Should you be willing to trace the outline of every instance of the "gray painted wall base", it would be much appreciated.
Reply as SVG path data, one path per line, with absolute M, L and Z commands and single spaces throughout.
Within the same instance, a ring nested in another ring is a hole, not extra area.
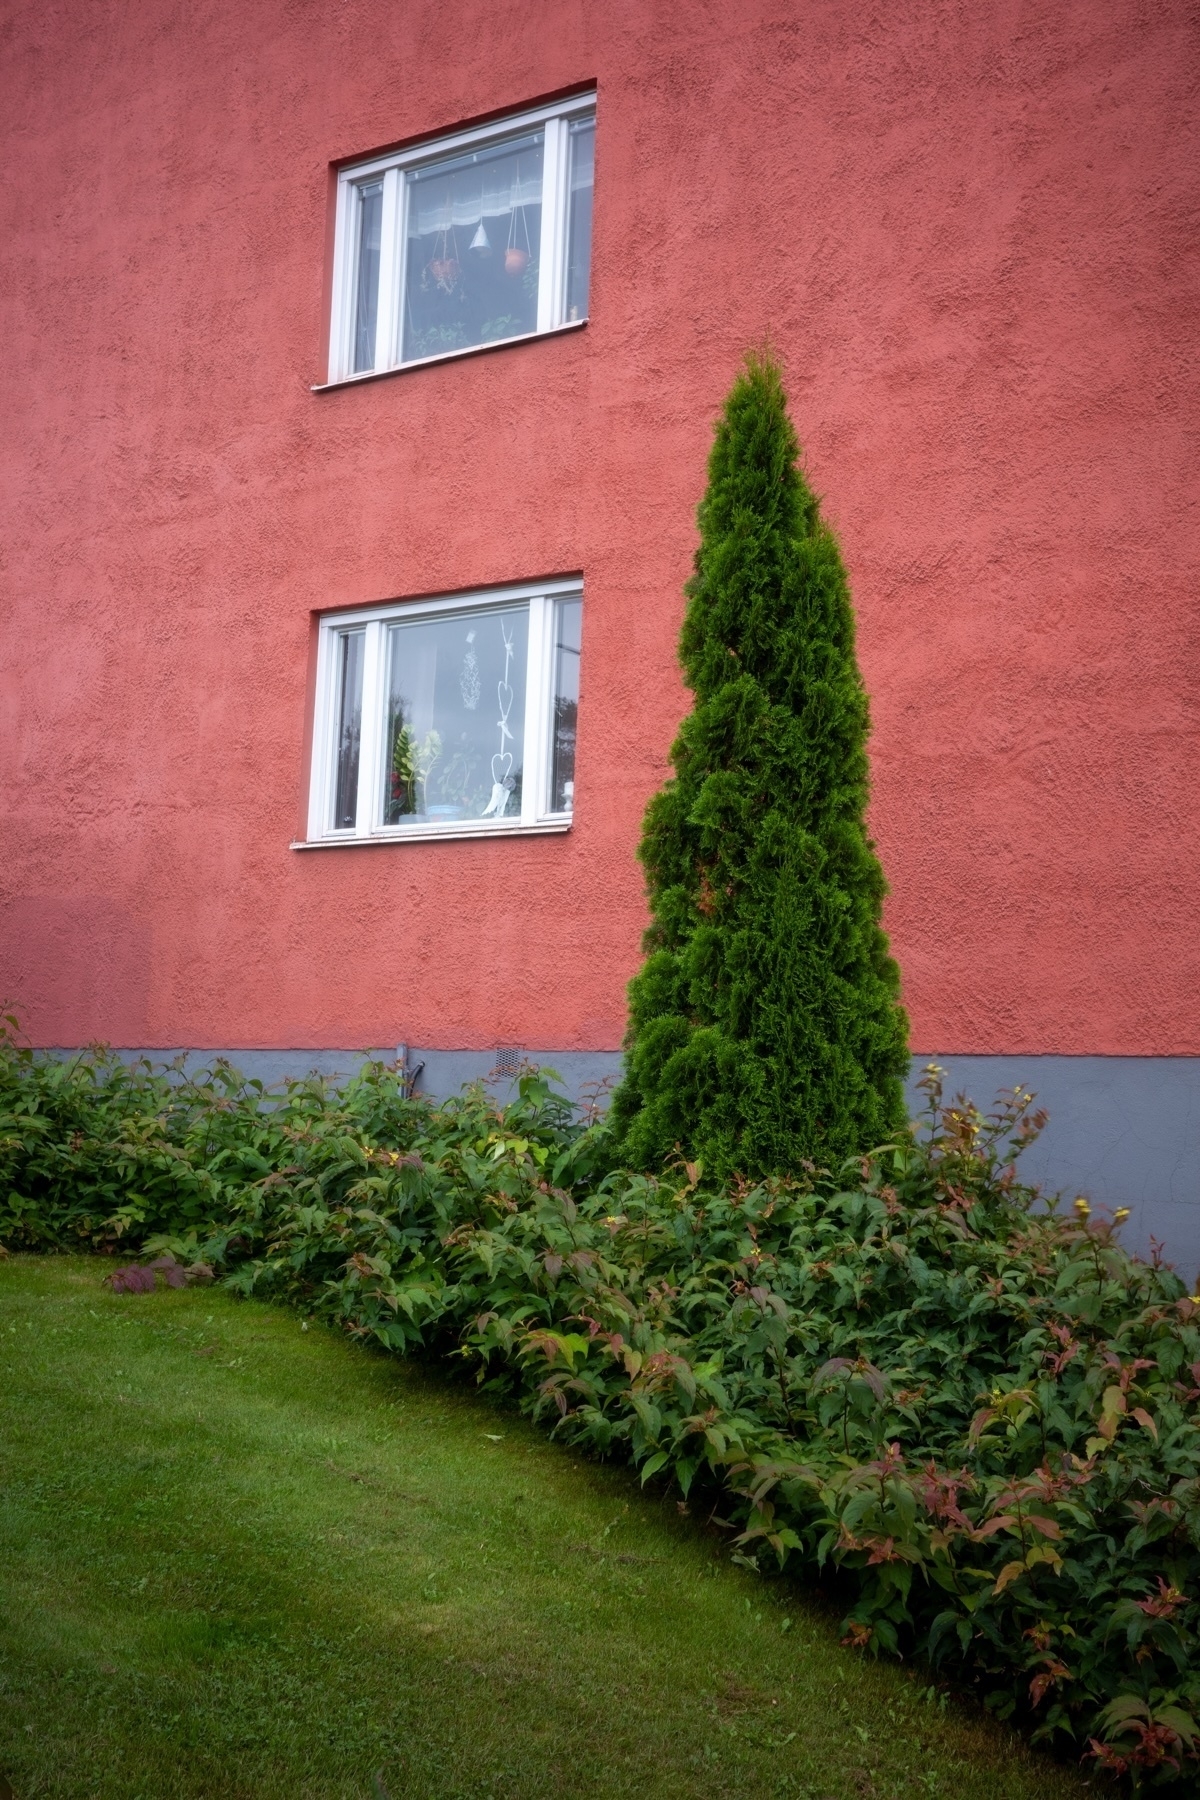
M 360 1050 L 274 1049 L 118 1049 L 115 1054 L 129 1062 L 145 1059 L 158 1068 L 181 1059 L 186 1070 L 192 1074 L 211 1067 L 218 1058 L 229 1062 L 243 1074 L 268 1086 L 315 1073 L 333 1081 L 346 1079 L 368 1060 L 395 1061 L 397 1045 Z M 456 1093 L 472 1081 L 487 1080 L 502 1101 L 516 1095 L 515 1078 L 496 1074 L 496 1051 L 425 1050 L 408 1046 L 408 1066 L 423 1065 L 417 1084 L 418 1091 L 440 1101 Z M 516 1053 L 527 1062 L 555 1070 L 572 1100 L 591 1097 L 593 1090 L 615 1082 L 621 1072 L 621 1052 L 520 1051 Z M 44 1054 L 66 1057 L 78 1052 L 57 1048 Z
M 1129 1206 L 1133 1211 L 1121 1239 L 1140 1254 L 1149 1254 L 1151 1237 L 1165 1244 L 1167 1258 L 1191 1281 L 1200 1266 L 1200 1057 L 945 1056 L 915 1058 L 909 1103 L 915 1111 L 921 1100 L 914 1083 L 931 1059 L 945 1068 L 945 1097 L 963 1091 L 986 1111 L 998 1091 L 1020 1084 L 1032 1090 L 1050 1118 L 1044 1133 L 1020 1159 L 1023 1178 L 1051 1191 L 1086 1194 L 1092 1202 L 1111 1208 Z
M 1085 1192 L 1096 1205 L 1133 1209 L 1122 1236 L 1131 1248 L 1148 1254 L 1152 1237 L 1166 1245 L 1166 1254 L 1190 1280 L 1200 1266 L 1200 1058 L 946 1055 L 914 1057 L 908 1097 L 915 1112 L 922 1100 L 915 1084 L 931 1059 L 944 1066 L 946 1098 L 962 1091 L 986 1111 L 999 1091 L 1020 1084 L 1033 1090 L 1051 1117 L 1045 1133 L 1022 1157 L 1022 1174 L 1050 1191 Z M 345 1050 L 121 1051 L 123 1057 L 145 1056 L 159 1065 L 182 1053 L 190 1069 L 204 1067 L 221 1054 L 246 1074 L 270 1084 L 313 1071 L 334 1079 L 347 1077 L 368 1055 L 390 1061 L 396 1056 L 394 1046 L 363 1053 Z M 491 1077 L 497 1056 L 491 1051 L 423 1050 L 410 1046 L 410 1063 L 424 1062 L 418 1089 L 436 1098 L 446 1098 L 469 1081 Z M 620 1076 L 620 1052 L 524 1051 L 528 1060 L 557 1069 L 572 1099 Z M 502 1102 L 514 1094 L 512 1079 L 496 1077 L 493 1090 Z

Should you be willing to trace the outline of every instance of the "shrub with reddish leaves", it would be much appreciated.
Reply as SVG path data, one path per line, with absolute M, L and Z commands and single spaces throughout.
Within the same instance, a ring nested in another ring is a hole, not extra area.
M 177 1261 L 172 1254 L 159 1256 L 144 1264 L 133 1264 L 114 1270 L 106 1279 L 113 1292 L 131 1294 L 153 1292 L 157 1285 L 156 1277 L 160 1277 L 168 1287 L 179 1289 L 198 1281 L 211 1280 L 213 1272 L 210 1266 L 199 1261 L 186 1265 Z

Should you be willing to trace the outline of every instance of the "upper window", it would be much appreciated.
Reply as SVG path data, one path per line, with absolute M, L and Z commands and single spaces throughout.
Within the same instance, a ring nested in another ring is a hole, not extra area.
M 407 603 L 324 619 L 321 626 L 308 841 L 312 842 L 437 835 L 479 835 L 515 829 L 566 829 L 573 811 L 582 599 L 577 584 L 555 584 Z
M 339 177 L 329 381 L 337 381 L 562 327 L 586 319 L 590 262 L 595 121 L 594 97 L 590 95 L 346 168 Z

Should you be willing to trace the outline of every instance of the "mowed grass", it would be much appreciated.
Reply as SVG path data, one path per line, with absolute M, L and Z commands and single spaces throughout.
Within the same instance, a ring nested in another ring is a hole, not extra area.
M 16 1798 L 75 1797 L 458 1800 L 641 1796 L 869 1800 L 914 1796 L 1038 1800 L 1081 1794 L 1087 1785 L 968 1708 L 930 1703 L 917 1676 L 839 1648 L 834 1620 L 792 1590 L 742 1571 L 673 1501 L 641 1493 L 626 1472 L 584 1463 L 531 1426 L 441 1374 L 355 1347 L 281 1309 L 199 1290 L 117 1298 L 102 1285 L 102 1261 L 12 1258 L 0 1265 L 0 1767 Z

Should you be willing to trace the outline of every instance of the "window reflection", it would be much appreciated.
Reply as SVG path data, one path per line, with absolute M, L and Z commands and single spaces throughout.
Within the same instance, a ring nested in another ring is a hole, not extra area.
M 408 171 L 403 360 L 407 361 L 533 332 L 537 327 L 544 143 L 544 129 L 485 149 Z
M 551 772 L 551 812 L 573 812 L 580 658 L 581 603 L 576 599 L 557 603 L 555 607 L 554 678 Z
M 528 607 L 487 610 L 394 624 L 388 628 L 388 717 L 384 820 L 389 825 L 519 817 L 521 811 L 528 627 Z
M 338 714 L 334 822 L 335 828 L 352 828 L 356 825 L 362 713 L 364 630 L 340 633 L 338 680 Z
M 374 366 L 377 328 L 383 184 L 378 180 L 359 188 L 359 236 L 355 306 L 354 369 L 355 373 L 373 370 Z
M 570 129 L 570 168 L 566 310 L 566 320 L 587 318 L 591 251 L 594 174 L 595 119 L 572 122 Z

